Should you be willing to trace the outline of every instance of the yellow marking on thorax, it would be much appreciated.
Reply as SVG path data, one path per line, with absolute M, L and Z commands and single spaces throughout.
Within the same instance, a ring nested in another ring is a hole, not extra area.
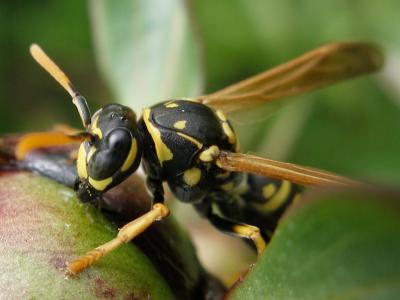
M 175 122 L 173 126 L 178 129 L 184 129 L 186 126 L 186 122 L 188 121 L 184 120 L 179 121 Z
M 204 162 L 210 162 L 215 160 L 218 156 L 220 152 L 219 147 L 215 145 L 212 145 L 207 149 L 201 152 L 199 156 L 199 159 Z
M 93 155 L 96 151 L 96 148 L 93 146 L 91 146 L 88 153 L 86 158 L 86 162 L 88 163 Z
M 223 112 L 219 110 L 216 110 L 215 113 L 222 123 L 222 127 L 225 134 L 228 138 L 228 142 L 231 144 L 235 144 L 237 140 L 235 133 L 234 133 L 232 128 L 228 122 L 227 118 Z M 235 151 L 238 151 L 238 147 L 237 145 L 237 150 Z
M 227 119 L 225 115 L 222 111 L 218 110 L 214 111 L 216 112 L 216 114 L 221 121 L 226 122 L 227 120 Z
M 82 143 L 79 148 L 78 155 L 76 162 L 78 176 L 81 178 L 85 178 L 86 179 L 88 177 L 86 159 L 86 152 L 84 147 L 84 143 Z
M 198 168 L 193 168 L 186 170 L 183 175 L 183 179 L 186 184 L 190 186 L 194 186 L 198 184 L 198 183 L 201 178 L 201 170 Z
M 190 136 L 180 132 L 177 132 L 178 135 L 191 142 L 194 144 L 200 149 L 203 147 L 203 144 L 194 138 Z
M 131 143 L 131 147 L 127 157 L 124 162 L 121 168 L 121 171 L 124 172 L 128 170 L 132 165 L 136 158 L 137 152 L 137 142 L 135 138 L 133 138 Z
M 96 189 L 98 191 L 102 191 L 106 190 L 107 186 L 111 184 L 112 180 L 112 177 L 109 177 L 105 179 L 101 180 L 96 180 L 90 177 L 88 179 L 90 185 Z
M 173 154 L 169 148 L 165 144 L 162 140 L 160 131 L 152 124 L 149 118 L 150 118 L 150 110 L 151 109 L 147 108 L 143 110 L 143 119 L 148 130 L 154 142 L 158 159 L 159 160 L 161 165 L 162 165 L 164 161 L 167 161 L 172 159 L 173 158 Z
M 103 134 L 101 130 L 97 125 L 99 117 L 99 115 L 97 115 L 94 119 L 91 125 L 90 130 L 92 133 L 96 135 L 101 139 L 103 138 Z
M 167 108 L 175 108 L 180 106 L 176 103 L 172 102 L 168 102 L 163 105 Z
M 222 125 L 223 130 L 225 134 L 228 138 L 228 142 L 231 144 L 235 144 L 236 142 L 236 136 L 231 127 L 227 122 L 224 122 Z
M 288 181 L 284 180 L 275 195 L 273 195 L 271 199 L 264 204 L 253 204 L 257 209 L 263 212 L 273 212 L 286 202 L 287 198 L 289 195 L 291 190 L 292 184 Z

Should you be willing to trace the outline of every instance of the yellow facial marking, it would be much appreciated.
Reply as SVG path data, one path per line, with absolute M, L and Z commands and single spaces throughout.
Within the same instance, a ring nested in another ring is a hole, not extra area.
M 228 138 L 228 142 L 231 144 L 235 144 L 236 142 L 236 135 L 234 133 L 232 129 L 228 123 L 224 122 L 222 125 L 224 133 L 225 133 Z
M 127 157 L 124 162 L 121 168 L 121 171 L 124 172 L 128 170 L 132 165 L 135 160 L 137 152 L 137 142 L 135 138 L 133 138 L 131 143 L 131 147 Z
M 266 213 L 272 212 L 280 207 L 286 201 L 288 196 L 290 193 L 292 184 L 288 181 L 282 181 L 282 183 L 277 192 L 272 197 L 269 201 L 264 204 L 253 204 L 257 209 L 263 212 L 268 212 Z
M 180 132 L 177 133 L 177 134 L 187 140 L 193 143 L 194 144 L 200 149 L 203 147 L 203 144 L 198 141 L 194 138 L 190 136 Z
M 92 123 L 90 128 L 92 133 L 96 135 L 101 139 L 103 138 L 103 135 L 101 130 L 97 125 L 99 117 L 99 115 L 97 115 L 94 119 Z
M 173 102 L 169 102 L 167 103 L 166 103 L 163 105 L 167 108 L 174 108 L 179 107 L 179 105 Z
M 179 121 L 175 122 L 173 126 L 178 129 L 184 129 L 186 126 L 186 122 L 188 121 L 184 120 Z
M 169 148 L 165 145 L 161 138 L 161 134 L 159 130 L 152 124 L 149 118 L 150 116 L 150 110 L 151 109 L 147 108 L 143 110 L 143 119 L 148 130 L 155 144 L 156 152 L 161 165 L 162 165 L 164 161 L 167 161 L 172 159 L 173 158 L 173 154 Z
M 221 121 L 226 122 L 227 120 L 227 119 L 225 115 L 222 111 L 218 110 L 216 110 L 216 114 Z
M 219 146 L 213 145 L 212 146 L 205 150 L 200 153 L 199 159 L 204 162 L 210 162 L 215 160 L 218 156 L 220 152 L 220 151 L 218 147 Z
M 81 178 L 85 178 L 86 179 L 88 177 L 86 161 L 86 152 L 84 147 L 84 143 L 82 143 L 79 148 L 78 155 L 76 163 L 78 176 Z
M 90 177 L 88 179 L 90 185 L 96 189 L 98 191 L 104 191 L 107 187 L 112 181 L 112 177 L 109 177 L 105 179 L 101 180 L 96 180 Z
M 93 146 L 91 146 L 87 155 L 86 160 L 87 164 L 90 160 L 90 159 L 95 152 L 96 152 L 96 148 Z
M 186 184 L 190 186 L 194 186 L 197 185 L 201 177 L 201 170 L 198 168 L 192 168 L 187 170 L 186 170 L 183 175 L 183 179 Z
M 269 199 L 271 196 L 275 194 L 276 190 L 276 186 L 272 183 L 271 183 L 267 185 L 262 188 L 262 194 L 264 198 Z

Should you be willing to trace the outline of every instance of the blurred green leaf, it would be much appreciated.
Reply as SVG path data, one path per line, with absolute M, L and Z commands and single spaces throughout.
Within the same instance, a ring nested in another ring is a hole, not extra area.
M 400 181 L 400 159 L 397 154 L 400 150 L 399 122 L 400 116 L 399 102 L 400 94 L 388 88 L 388 75 L 380 80 L 381 85 L 367 77 L 343 83 L 305 96 L 291 98 L 297 105 L 278 111 L 275 115 L 267 117 L 263 120 L 258 117 L 249 118 L 247 125 L 242 119 L 234 124 L 240 138 L 243 151 L 256 151 L 260 155 L 324 169 L 367 180 L 396 183 Z M 385 1 L 384 4 L 372 1 L 331 1 L 317 2 L 310 0 L 299 2 L 294 0 L 277 2 L 267 2 L 262 0 L 246 1 L 235 0 L 231 1 L 223 0 L 216 3 L 209 0 L 194 1 L 194 11 L 199 23 L 204 38 L 209 75 L 208 90 L 213 91 L 289 60 L 324 43 L 335 41 L 364 40 L 379 44 L 384 50 L 389 49 L 394 53 L 400 49 L 400 40 L 396 30 L 399 19 L 394 16 L 398 5 L 396 1 Z M 393 87 L 396 83 L 397 73 L 382 72 L 395 78 L 391 83 Z M 392 60 L 387 62 L 394 64 Z
M 184 1 L 180 0 L 142 0 L 136 1 L 124 0 L 117 3 L 109 0 L 98 1 L 94 0 L 89 2 L 93 25 L 93 29 L 98 60 L 102 73 L 108 81 L 118 101 L 126 104 L 137 110 L 160 101 L 175 97 L 187 97 L 200 95 L 202 83 L 202 72 L 199 61 L 199 53 Z
M 73 191 L 49 180 L 30 174 L 23 173 L 12 175 L 1 175 L 0 180 L 0 264 L 1 268 L 0 279 L 0 299 L 102 299 L 106 298 L 131 299 L 174 299 L 168 286 L 146 256 L 132 244 L 124 245 L 103 259 L 94 267 L 83 272 L 78 279 L 65 279 L 63 272 L 64 263 L 109 240 L 115 236 L 116 230 L 101 215 L 98 210 L 89 205 L 82 204 L 75 196 Z
M 383 196 L 374 196 L 369 193 L 358 193 L 342 192 L 318 197 L 312 201 L 306 201 L 296 207 L 283 219 L 265 253 L 246 278 L 247 279 L 234 290 L 232 299 L 397 299 L 400 294 L 400 215 L 399 198 L 390 201 Z

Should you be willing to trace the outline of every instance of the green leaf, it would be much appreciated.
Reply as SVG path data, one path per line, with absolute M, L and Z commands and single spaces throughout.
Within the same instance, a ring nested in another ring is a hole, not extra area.
M 232 299 L 397 299 L 400 294 L 400 216 L 399 196 L 391 202 L 385 196 L 360 193 L 343 192 L 332 195 L 319 196 L 317 200 L 305 202 L 290 211 L 280 224 L 276 233 L 266 251 L 244 282 L 234 290 Z
M 103 259 L 95 266 L 82 273 L 79 278 L 65 279 L 62 269 L 66 262 L 116 236 L 116 229 L 107 222 L 92 205 L 85 205 L 78 201 L 73 191 L 44 178 L 29 173 L 19 173 L 12 175 L 0 176 L 0 299 L 96 299 L 110 298 L 127 299 L 174 299 L 171 290 L 146 256 L 132 244 L 124 245 Z
M 257 115 L 233 124 L 238 134 L 243 152 L 256 152 L 260 155 L 328 170 L 349 176 L 375 181 L 399 183 L 400 177 L 400 160 L 398 154 L 400 150 L 399 125 L 400 111 L 398 105 L 400 97 L 396 89 L 399 52 L 400 46 L 400 35 L 392 33 L 398 20 L 392 15 L 396 14 L 396 1 L 390 0 L 383 3 L 369 0 L 362 2 L 336 1 L 265 1 L 261 0 L 245 1 L 226 1 L 194 0 L 195 12 L 203 36 L 206 52 L 206 63 L 209 91 L 211 92 L 287 61 L 326 42 L 359 40 L 377 43 L 386 52 L 392 52 L 393 59 L 386 61 L 387 70 L 383 70 L 384 77 L 378 77 L 379 81 L 373 81 L 377 76 L 367 76 L 299 97 L 290 97 L 296 102 L 295 106 L 284 108 L 273 116 L 262 118 Z M 373 18 L 366 17 L 374 14 Z
M 143 0 L 135 1 L 125 0 L 116 2 L 108 0 L 96 1 L 89 1 L 98 60 L 101 70 L 111 87 L 118 101 L 126 104 L 137 110 L 151 104 L 174 97 L 187 97 L 199 95 L 202 83 L 202 74 L 199 61 L 199 54 L 185 5 L 184 0 Z

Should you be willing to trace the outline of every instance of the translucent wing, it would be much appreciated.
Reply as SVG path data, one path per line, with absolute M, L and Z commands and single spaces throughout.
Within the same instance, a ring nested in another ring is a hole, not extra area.
M 364 185 L 363 183 L 324 171 L 292 164 L 245 154 L 228 152 L 223 151 L 220 155 L 220 167 L 228 171 L 241 172 L 246 172 L 279 179 L 284 180 L 288 180 L 295 183 L 303 185 L 326 186 L 336 185 L 343 186 L 360 186 Z
M 323 87 L 334 83 L 377 70 L 383 65 L 383 57 L 379 49 L 375 45 L 364 43 L 334 43 L 325 45 L 286 63 L 230 86 L 211 94 L 199 97 L 198 100 L 207 105 L 228 112 L 246 108 L 264 103 L 272 100 L 303 93 Z

